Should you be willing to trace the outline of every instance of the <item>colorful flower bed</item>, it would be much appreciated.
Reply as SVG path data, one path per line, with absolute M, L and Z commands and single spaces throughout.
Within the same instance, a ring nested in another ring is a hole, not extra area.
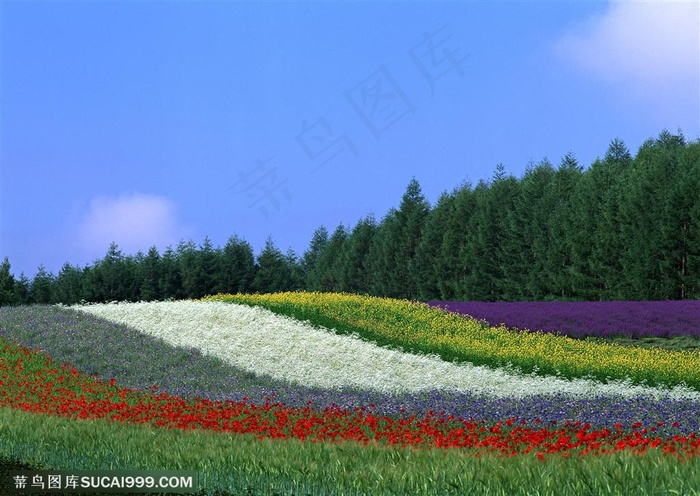
M 397 494 L 531 493 L 596 494 L 606 491 L 652 495 L 670 489 L 684 495 L 700 489 L 693 475 L 700 460 L 700 390 L 695 384 L 699 354 L 691 351 L 646 350 L 509 329 L 412 302 L 338 294 L 290 293 L 271 295 L 222 295 L 202 301 L 0 308 L 0 463 L 9 456 L 26 466 L 81 469 L 150 468 L 199 470 L 202 480 L 202 494 Z M 597 365 L 597 375 L 585 372 L 588 365 Z M 664 372 L 654 381 L 646 380 L 653 372 Z
M 671 387 L 681 385 L 700 390 L 700 352 L 675 352 L 659 349 L 628 348 L 610 344 L 585 342 L 549 333 L 511 331 L 504 326 L 492 327 L 482 322 L 413 302 L 347 294 L 294 292 L 259 295 L 216 295 L 206 301 L 220 301 L 261 306 L 278 313 L 349 334 L 356 333 L 366 339 L 384 346 L 394 346 L 413 353 L 435 354 L 447 361 L 467 362 L 493 368 L 514 367 L 522 372 L 565 377 L 571 379 L 588 377 L 604 382 L 612 380 L 629 380 L 635 384 L 660 385 Z
M 643 395 L 700 400 L 700 392 L 678 387 L 670 390 L 633 385 L 628 381 L 610 381 L 604 384 L 591 379 L 544 376 L 473 365 L 467 362 L 457 363 L 446 362 L 435 355 L 418 355 L 385 348 L 363 340 L 357 335 L 338 335 L 331 329 L 319 328 L 293 318 L 279 315 L 264 308 L 210 301 L 204 302 L 164 302 L 91 305 L 80 307 L 80 311 L 120 324 L 133 326 L 143 333 L 165 341 L 172 346 L 193 348 L 251 373 L 267 375 L 276 379 L 318 388 L 342 388 L 347 387 L 391 393 L 447 390 L 477 394 L 498 398 L 520 398 L 536 394 L 551 394 L 564 393 L 577 398 L 612 394 L 628 397 Z
M 640 454 L 651 448 L 683 456 L 700 455 L 700 441 L 696 433 L 659 436 L 656 432 L 664 423 L 646 427 L 638 423 L 627 426 L 618 423 L 613 430 L 605 429 L 593 430 L 589 424 L 571 421 L 558 426 L 554 420 L 545 425 L 539 420 L 532 422 L 505 419 L 492 425 L 431 412 L 420 418 L 413 415 L 399 419 L 375 414 L 363 407 L 352 411 L 331 407 L 319 410 L 312 407 L 296 408 L 269 402 L 263 405 L 247 402 L 222 402 L 203 399 L 187 400 L 164 393 L 144 392 L 117 387 L 114 380 L 104 382 L 79 372 L 67 364 L 58 365 L 41 352 L 30 350 L 3 340 L 0 365 L 0 405 L 37 413 L 84 419 L 104 418 L 115 422 L 148 423 L 164 428 L 195 429 L 254 434 L 260 438 L 295 438 L 311 442 L 350 441 L 417 447 L 458 448 L 480 448 L 505 455 L 514 455 L 534 452 L 541 457 L 558 452 L 564 456 L 611 453 L 626 449 Z

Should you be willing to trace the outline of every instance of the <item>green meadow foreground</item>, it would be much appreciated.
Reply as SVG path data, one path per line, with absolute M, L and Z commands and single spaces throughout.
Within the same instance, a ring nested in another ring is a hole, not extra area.
M 0 309 L 0 406 L 0 458 L 8 464 L 50 469 L 140 469 L 197 470 L 202 494 L 699 494 L 700 353 L 598 343 L 539 333 L 520 333 L 405 301 L 337 294 L 285 293 L 268 295 L 223 295 L 200 301 L 91 305 L 79 307 L 41 306 Z
M 261 494 L 302 494 L 323 495 L 346 494 L 391 495 L 395 494 L 562 495 L 636 494 L 640 495 L 680 494 L 685 495 L 700 494 L 697 476 L 700 465 L 697 457 L 683 461 L 651 451 L 641 456 L 625 452 L 595 457 L 571 458 L 553 457 L 541 462 L 536 456 L 502 457 L 479 450 L 412 449 L 353 443 L 306 443 L 296 440 L 258 439 L 252 434 L 223 435 L 205 432 L 187 432 L 136 425 L 117 426 L 104 420 L 74 420 L 52 417 L 43 419 L 36 415 L 11 409 L 2 409 L 0 414 L 2 445 L 2 455 L 21 459 L 33 467 L 84 469 L 108 469 L 112 468 L 198 470 L 199 486 L 208 488 L 202 494 Z

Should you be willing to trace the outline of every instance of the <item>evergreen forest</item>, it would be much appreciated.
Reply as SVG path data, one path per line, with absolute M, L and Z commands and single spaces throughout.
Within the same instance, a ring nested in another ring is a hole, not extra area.
M 603 156 L 584 169 L 570 152 L 556 166 L 546 159 L 529 165 L 520 179 L 512 176 L 499 164 L 489 180 L 462 184 L 442 194 L 433 206 L 425 199 L 418 181 L 412 178 L 397 208 L 393 208 L 379 221 L 369 214 L 354 226 L 338 225 L 332 232 L 323 226 L 316 229 L 304 254 L 280 250 L 270 237 L 257 256 L 249 243 L 234 234 L 223 247 L 214 246 L 208 237 L 199 245 L 187 239 L 161 253 L 153 246 L 147 253 L 125 254 L 113 242 L 103 258 L 81 268 L 66 262 L 56 275 L 40 266 L 33 279 L 13 275 L 7 257 L 0 266 L 0 305 L 186 299 L 219 293 L 261 293 L 294 290 L 347 292 L 417 300 L 508 301 L 581 300 L 663 300 L 700 299 L 700 140 L 687 141 L 680 132 L 676 135 L 664 130 L 656 139 L 646 140 L 633 157 L 622 140 L 614 139 Z

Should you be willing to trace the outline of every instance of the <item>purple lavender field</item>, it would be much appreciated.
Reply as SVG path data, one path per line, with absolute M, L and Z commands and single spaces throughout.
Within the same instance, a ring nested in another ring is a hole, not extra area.
M 683 300 L 681 301 L 607 301 L 585 302 L 481 302 L 427 301 L 428 305 L 442 308 L 448 311 L 469 315 L 479 320 L 483 320 L 492 325 L 504 324 L 510 328 L 527 329 L 532 331 L 555 332 L 575 338 L 593 337 L 606 338 L 621 336 L 634 339 L 645 337 L 688 337 L 700 339 L 700 300 Z

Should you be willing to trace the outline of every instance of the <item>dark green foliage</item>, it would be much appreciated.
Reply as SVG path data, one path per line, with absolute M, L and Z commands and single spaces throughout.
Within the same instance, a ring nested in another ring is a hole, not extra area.
M 198 289 L 203 296 L 220 293 L 223 286 L 220 281 L 221 275 L 221 250 L 213 247 L 210 239 L 206 236 L 204 241 L 197 251 L 197 261 L 196 268 L 199 274 L 200 285 Z
M 295 251 L 290 248 L 287 251 L 284 256 L 284 260 L 286 265 L 286 270 L 288 274 L 288 290 L 295 291 L 300 291 L 305 289 L 304 280 L 304 274 L 301 265 L 301 259 L 297 255 Z
M 490 181 L 462 185 L 442 195 L 432 209 L 415 178 L 410 181 L 397 209 L 391 208 L 378 224 L 372 215 L 359 221 L 352 231 L 340 224 L 331 236 L 325 227 L 317 228 L 301 260 L 291 250 L 284 254 L 269 240 L 256 258 L 249 243 L 233 236 L 221 250 L 206 237 L 201 246 L 187 240 L 161 254 L 153 246 L 146 255 L 125 256 L 113 242 L 103 259 L 81 269 L 65 263 L 56 277 L 41 267 L 33 280 L 12 276 L 7 258 L 0 267 L 0 305 L 62 302 L 198 298 L 207 294 L 293 290 L 341 291 L 420 300 L 639 300 L 700 299 L 700 140 L 688 143 L 680 132 L 676 135 L 663 131 L 658 138 L 645 141 L 634 158 L 621 139 L 612 140 L 603 159 L 597 159 L 584 171 L 570 151 L 556 168 L 546 159 L 530 165 L 520 179 L 508 174 L 503 164 L 498 164 Z
M 181 298 L 200 298 L 206 295 L 222 292 L 231 281 L 223 267 L 224 263 L 224 256 L 220 248 L 215 248 L 209 238 L 205 237 L 203 243 L 198 247 L 190 240 L 180 242 L 174 256 L 167 252 L 160 264 L 153 253 L 151 258 L 155 274 L 162 272 L 164 279 L 159 290 L 164 294 L 172 297 L 172 293 L 168 293 L 167 287 L 179 288 Z M 176 264 L 172 262 L 173 258 L 177 260 Z M 176 265 L 177 270 L 173 271 Z
M 437 269 L 439 273 L 438 286 L 440 290 L 440 298 L 445 300 L 462 298 L 462 284 L 470 268 L 462 255 L 462 250 L 472 235 L 469 230 L 469 225 L 477 207 L 477 196 L 469 184 L 465 184 L 456 189 L 453 194 L 455 198 L 454 207 L 447 221 L 446 230 L 442 237 L 441 254 L 440 262 Z
M 16 282 L 13 275 L 10 272 L 11 266 L 8 258 L 6 256 L 0 266 L 0 306 L 11 305 L 15 305 L 19 303 L 19 298 L 15 291 Z
M 571 270 L 575 296 L 580 299 L 593 300 L 621 299 L 624 291 L 623 269 L 621 253 L 630 241 L 623 234 L 623 216 L 621 208 L 631 165 L 631 160 L 621 140 L 613 140 L 603 161 L 597 159 L 576 184 L 570 209 L 570 226 L 572 257 Z
M 83 297 L 83 277 L 82 270 L 67 263 L 65 263 L 62 267 L 55 281 L 54 293 L 56 301 L 66 304 L 78 304 Z
M 430 212 L 430 205 L 423 195 L 418 182 L 414 177 L 410 182 L 402 199 L 400 207 L 397 213 L 397 221 L 392 238 L 395 244 L 393 245 L 395 250 L 393 255 L 394 269 L 392 273 L 392 282 L 394 286 L 395 296 L 401 298 L 415 298 L 418 292 L 418 281 L 411 273 L 411 266 L 415 264 L 416 252 L 421 239 L 424 226 Z
M 252 246 L 247 242 L 235 236 L 229 238 L 222 252 L 221 275 L 220 282 L 222 286 L 219 292 L 228 293 L 242 293 L 251 292 L 253 281 L 255 274 L 255 259 Z
M 551 246 L 547 254 L 549 275 L 551 287 L 546 299 L 555 299 L 566 300 L 573 299 L 576 293 L 575 286 L 572 279 L 572 269 L 573 261 L 572 254 L 573 248 L 571 218 L 576 207 L 573 201 L 573 195 L 579 181 L 583 174 L 582 169 L 573 155 L 570 151 L 562 160 L 550 185 L 550 195 L 556 200 L 548 220 L 548 228 L 551 238 Z
M 313 267 L 310 288 L 315 291 L 341 291 L 341 273 L 342 255 L 344 248 L 344 244 L 348 235 L 343 225 L 341 223 L 335 230 L 330 238 L 324 243 L 323 248 L 318 255 Z M 321 232 L 318 236 L 322 236 Z
M 688 186 L 692 187 L 693 176 L 688 169 L 691 164 L 681 160 L 684 145 L 682 136 L 673 136 L 664 131 L 657 140 L 647 140 L 639 150 L 630 173 L 622 204 L 622 236 L 627 243 L 626 249 L 619 253 L 629 287 L 630 299 L 668 299 L 679 298 L 682 292 L 679 283 L 688 276 L 683 267 L 688 261 L 688 232 L 691 223 L 690 212 L 700 196 L 697 190 L 690 192 L 691 197 L 685 198 Z
M 160 263 L 161 267 L 159 286 L 164 298 L 168 298 L 179 299 L 183 298 L 182 280 L 179 268 L 178 254 L 169 246 L 164 253 Z
M 430 211 L 430 206 L 423 196 L 418 181 L 414 178 L 410 182 L 403 196 L 399 209 L 390 211 L 380 224 L 377 235 L 371 244 L 369 253 L 372 276 L 371 294 L 400 298 L 415 298 L 418 292 L 418 281 L 414 278 L 415 269 L 411 270 L 423 232 L 423 227 Z
M 392 289 L 390 278 L 391 271 L 393 267 L 393 249 L 391 245 L 392 241 L 391 236 L 394 229 L 393 225 L 396 223 L 396 210 L 392 208 L 380 222 L 370 243 L 368 254 L 368 267 L 370 275 L 369 293 L 376 296 L 381 295 L 387 296 L 391 293 Z
M 321 274 L 322 270 L 318 265 L 319 259 L 325 248 L 328 243 L 328 232 L 325 226 L 320 226 L 313 234 L 309 248 L 304 254 L 302 260 L 302 267 L 307 289 L 316 288 L 320 287 Z
M 163 295 L 160 284 L 162 268 L 161 259 L 160 255 L 156 247 L 152 246 L 149 250 L 146 256 L 142 258 L 139 268 L 141 283 L 139 291 L 139 300 L 146 301 L 160 300 Z
M 450 280 L 452 276 L 452 269 L 447 258 L 443 252 L 443 240 L 450 231 L 449 223 L 455 216 L 455 207 L 456 199 L 454 195 L 443 193 L 440 197 L 435 207 L 428 215 L 420 242 L 416 248 L 415 258 L 409 269 L 411 274 L 417 285 L 417 297 L 422 300 L 446 299 L 450 297 L 443 297 L 442 285 L 444 281 Z
M 681 288 L 681 294 L 683 294 L 683 298 L 700 299 L 700 201 L 696 200 L 700 189 L 700 142 L 696 142 L 691 144 L 687 147 L 684 159 L 688 163 L 684 166 L 689 172 L 688 184 L 684 189 L 687 195 L 695 200 L 689 211 L 687 231 L 685 235 L 688 243 L 686 277 Z
M 669 299 L 699 298 L 700 294 L 698 258 L 700 254 L 700 225 L 697 213 L 699 205 L 698 198 L 700 194 L 700 155 L 696 145 L 695 156 L 690 156 L 690 147 L 679 152 L 677 172 L 680 181 L 671 181 L 664 195 L 664 199 L 660 216 L 662 220 L 660 225 L 661 249 L 660 270 L 662 274 L 661 292 Z
M 376 222 L 373 215 L 369 215 L 368 217 L 359 221 L 348 236 L 343 244 L 343 250 L 341 254 L 339 282 L 344 291 L 361 294 L 369 294 L 371 285 L 371 275 L 369 265 L 369 255 L 370 245 L 377 229 Z
M 491 185 L 480 182 L 475 189 L 476 207 L 467 227 L 468 237 L 465 244 L 460 249 L 460 263 L 467 269 L 460 289 L 460 299 L 488 301 L 502 300 L 509 287 L 509 282 L 506 278 L 508 263 L 512 263 L 514 258 L 523 247 L 518 243 L 516 236 L 509 228 L 510 224 L 509 217 L 513 211 L 516 198 L 518 194 L 518 181 L 512 176 L 503 176 L 498 170 Z
M 177 255 L 182 292 L 183 298 L 197 298 L 201 291 L 203 284 L 201 271 L 197 259 L 197 249 L 195 243 L 190 240 L 186 241 L 182 240 L 178 245 L 177 250 Z
M 15 298 L 15 302 L 21 305 L 25 305 L 33 303 L 30 290 L 31 288 L 31 282 L 27 276 L 23 273 L 21 273 L 19 279 L 15 281 L 14 288 Z
M 265 246 L 257 258 L 257 264 L 256 273 L 253 282 L 253 289 L 257 292 L 274 292 L 296 290 L 301 282 L 301 274 L 294 270 L 292 265 L 297 263 L 296 258 L 292 251 L 285 255 L 276 247 L 271 237 L 266 240 Z
M 106 255 L 102 260 L 95 264 L 93 271 L 96 301 L 122 301 L 127 299 L 128 295 L 127 288 L 131 283 L 125 257 L 122 252 L 118 247 L 116 243 L 111 243 Z M 47 303 L 37 300 L 35 301 L 38 303 Z
M 47 272 L 44 266 L 40 265 L 31 285 L 30 292 L 33 302 L 41 304 L 47 304 L 54 303 L 54 293 L 53 288 L 55 279 L 53 275 Z
M 523 178 L 517 186 L 513 186 L 514 196 L 512 210 L 508 213 L 506 233 L 502 242 L 504 279 L 503 286 L 503 294 L 500 299 L 513 300 L 542 300 L 550 293 L 553 277 L 550 269 L 548 257 L 553 245 L 553 236 L 550 230 L 550 218 L 555 211 L 557 202 L 553 186 L 556 174 L 549 160 L 544 159 L 540 164 L 528 167 Z

